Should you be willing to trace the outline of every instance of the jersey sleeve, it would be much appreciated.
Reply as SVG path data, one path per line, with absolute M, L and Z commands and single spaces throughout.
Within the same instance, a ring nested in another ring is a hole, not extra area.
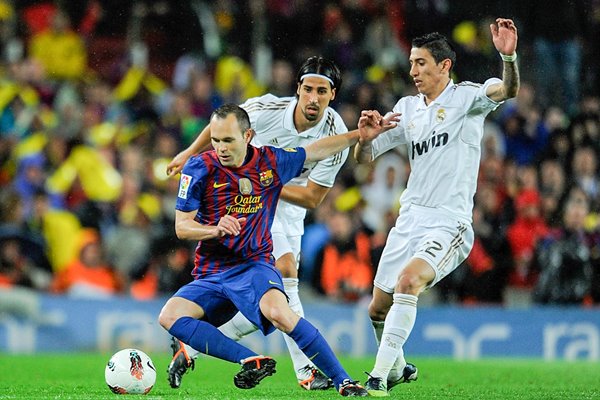
M 503 82 L 497 78 L 490 78 L 484 82 L 484 84 L 479 87 L 476 92 L 472 103 L 469 109 L 470 112 L 481 113 L 486 115 L 497 108 L 497 107 L 504 102 L 497 102 L 489 98 L 486 94 L 487 88 L 491 85 L 501 83 Z
M 181 173 L 180 181 L 175 209 L 181 211 L 188 212 L 200 209 L 201 200 L 200 202 L 201 196 L 204 191 L 205 181 L 208 171 L 206 164 L 201 157 L 192 157 L 185 164 Z
M 269 150 L 273 152 L 276 158 L 277 172 L 283 185 L 301 174 L 306 157 L 306 153 L 304 147 L 290 148 L 286 148 L 282 149 L 268 146 Z
M 372 155 L 373 159 L 393 148 L 397 147 L 399 145 L 407 143 L 406 130 L 406 124 L 407 124 L 404 110 L 405 106 L 406 98 L 401 98 L 393 108 L 391 112 L 386 113 L 385 118 L 392 113 L 402 113 L 400 121 L 395 128 L 391 129 L 377 137 L 372 143 Z

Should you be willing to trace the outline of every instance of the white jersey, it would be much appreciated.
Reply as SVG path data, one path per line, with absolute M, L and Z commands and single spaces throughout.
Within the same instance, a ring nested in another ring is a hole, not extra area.
M 402 113 L 398 126 L 382 134 L 373 141 L 373 158 L 377 157 L 388 150 L 402 144 L 408 145 L 408 156 L 411 168 L 406 190 L 402 194 L 400 201 L 402 208 L 411 204 L 437 209 L 447 215 L 470 223 L 472 219 L 473 199 L 476 189 L 481 151 L 481 142 L 485 117 L 501 104 L 490 99 L 485 94 L 488 86 L 502 81 L 496 78 L 490 78 L 483 84 L 464 82 L 455 85 L 452 80 L 437 99 L 426 106 L 423 94 L 401 98 L 393 108 L 393 112 Z
M 249 114 L 251 125 L 256 133 L 252 141 L 252 145 L 259 146 L 268 145 L 283 148 L 303 147 L 321 138 L 347 132 L 348 130 L 341 117 L 336 111 L 329 107 L 324 111 L 324 115 L 317 125 L 303 132 L 298 132 L 293 122 L 294 110 L 298 100 L 294 97 L 279 97 L 269 94 L 260 97 L 252 98 L 240 105 Z M 308 179 L 324 187 L 332 187 L 337 174 L 347 159 L 349 149 L 318 162 L 306 162 L 301 175 L 293 179 L 289 184 L 294 185 L 306 186 Z M 277 206 L 273 230 L 282 229 L 288 235 L 293 236 L 302 235 L 304 230 L 304 219 L 306 215 L 306 209 L 280 200 Z

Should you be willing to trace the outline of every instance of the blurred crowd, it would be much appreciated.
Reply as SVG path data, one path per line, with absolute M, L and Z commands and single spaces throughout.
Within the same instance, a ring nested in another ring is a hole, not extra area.
M 439 303 L 506 304 L 514 292 L 537 304 L 600 304 L 600 72 L 599 68 L 600 1 L 470 1 L 468 6 L 447 0 L 345 0 L 316 2 L 304 0 L 131 1 L 106 0 L 34 1 L 0 0 L 1 63 L 0 79 L 0 287 L 27 287 L 50 293 L 99 298 L 123 295 L 145 300 L 169 295 L 190 279 L 195 243 L 178 240 L 174 234 L 174 207 L 179 180 L 166 177 L 166 165 L 206 125 L 213 109 L 226 102 L 242 103 L 245 99 L 269 92 L 282 97 L 296 93 L 295 70 L 307 56 L 322 55 L 335 61 L 343 72 L 343 82 L 332 106 L 341 114 L 349 129 L 354 129 L 361 109 L 390 110 L 399 97 L 416 93 L 407 71 L 411 37 L 433 31 L 444 33 L 455 43 L 458 57 L 453 80 L 481 82 L 501 72 L 500 59 L 491 42 L 488 23 L 497 16 L 514 18 L 519 30 L 519 60 L 523 82 L 518 97 L 501 106 L 486 122 L 480 173 L 474 213 L 475 245 L 466 263 L 435 289 Z M 380 252 L 398 213 L 398 201 L 410 172 L 406 152 L 392 151 L 370 165 L 358 165 L 349 158 L 323 205 L 309 214 L 302 246 L 301 279 L 318 293 L 338 301 L 353 302 L 369 295 Z

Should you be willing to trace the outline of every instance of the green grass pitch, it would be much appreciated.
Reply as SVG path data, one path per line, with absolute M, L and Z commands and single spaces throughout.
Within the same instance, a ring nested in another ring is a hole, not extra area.
M 411 360 L 419 369 L 419 381 L 400 385 L 390 392 L 390 399 L 471 399 L 475 400 L 512 399 L 572 399 L 580 400 L 600 398 L 600 363 L 512 359 L 488 359 L 477 361 L 458 361 L 440 358 L 416 358 Z M 120 396 L 111 393 L 104 382 L 104 367 L 111 354 L 85 353 L 63 354 L 15 355 L 0 354 L 0 399 L 115 399 Z M 169 354 L 150 354 L 157 368 L 157 381 L 153 389 L 144 399 L 215 399 L 219 400 L 258 399 L 336 399 L 341 397 L 334 391 L 306 392 L 295 383 L 289 358 L 283 354 L 278 357 L 277 373 L 261 382 L 259 386 L 250 390 L 241 390 L 234 387 L 232 378 L 240 366 L 203 356 L 199 359 L 195 370 L 187 374 L 180 389 L 174 390 L 169 387 L 165 371 L 170 358 Z M 357 359 L 343 357 L 341 361 L 353 378 L 364 382 L 366 378 L 364 371 L 370 371 L 374 357 Z

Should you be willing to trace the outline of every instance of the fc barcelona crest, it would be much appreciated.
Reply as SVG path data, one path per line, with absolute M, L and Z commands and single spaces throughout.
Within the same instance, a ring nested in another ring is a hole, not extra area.
M 252 193 L 252 185 L 250 179 L 246 178 L 240 178 L 238 184 L 240 193 L 243 195 L 248 195 Z
M 259 179 L 262 186 L 269 186 L 273 181 L 273 174 L 272 170 L 267 170 L 259 173 Z

